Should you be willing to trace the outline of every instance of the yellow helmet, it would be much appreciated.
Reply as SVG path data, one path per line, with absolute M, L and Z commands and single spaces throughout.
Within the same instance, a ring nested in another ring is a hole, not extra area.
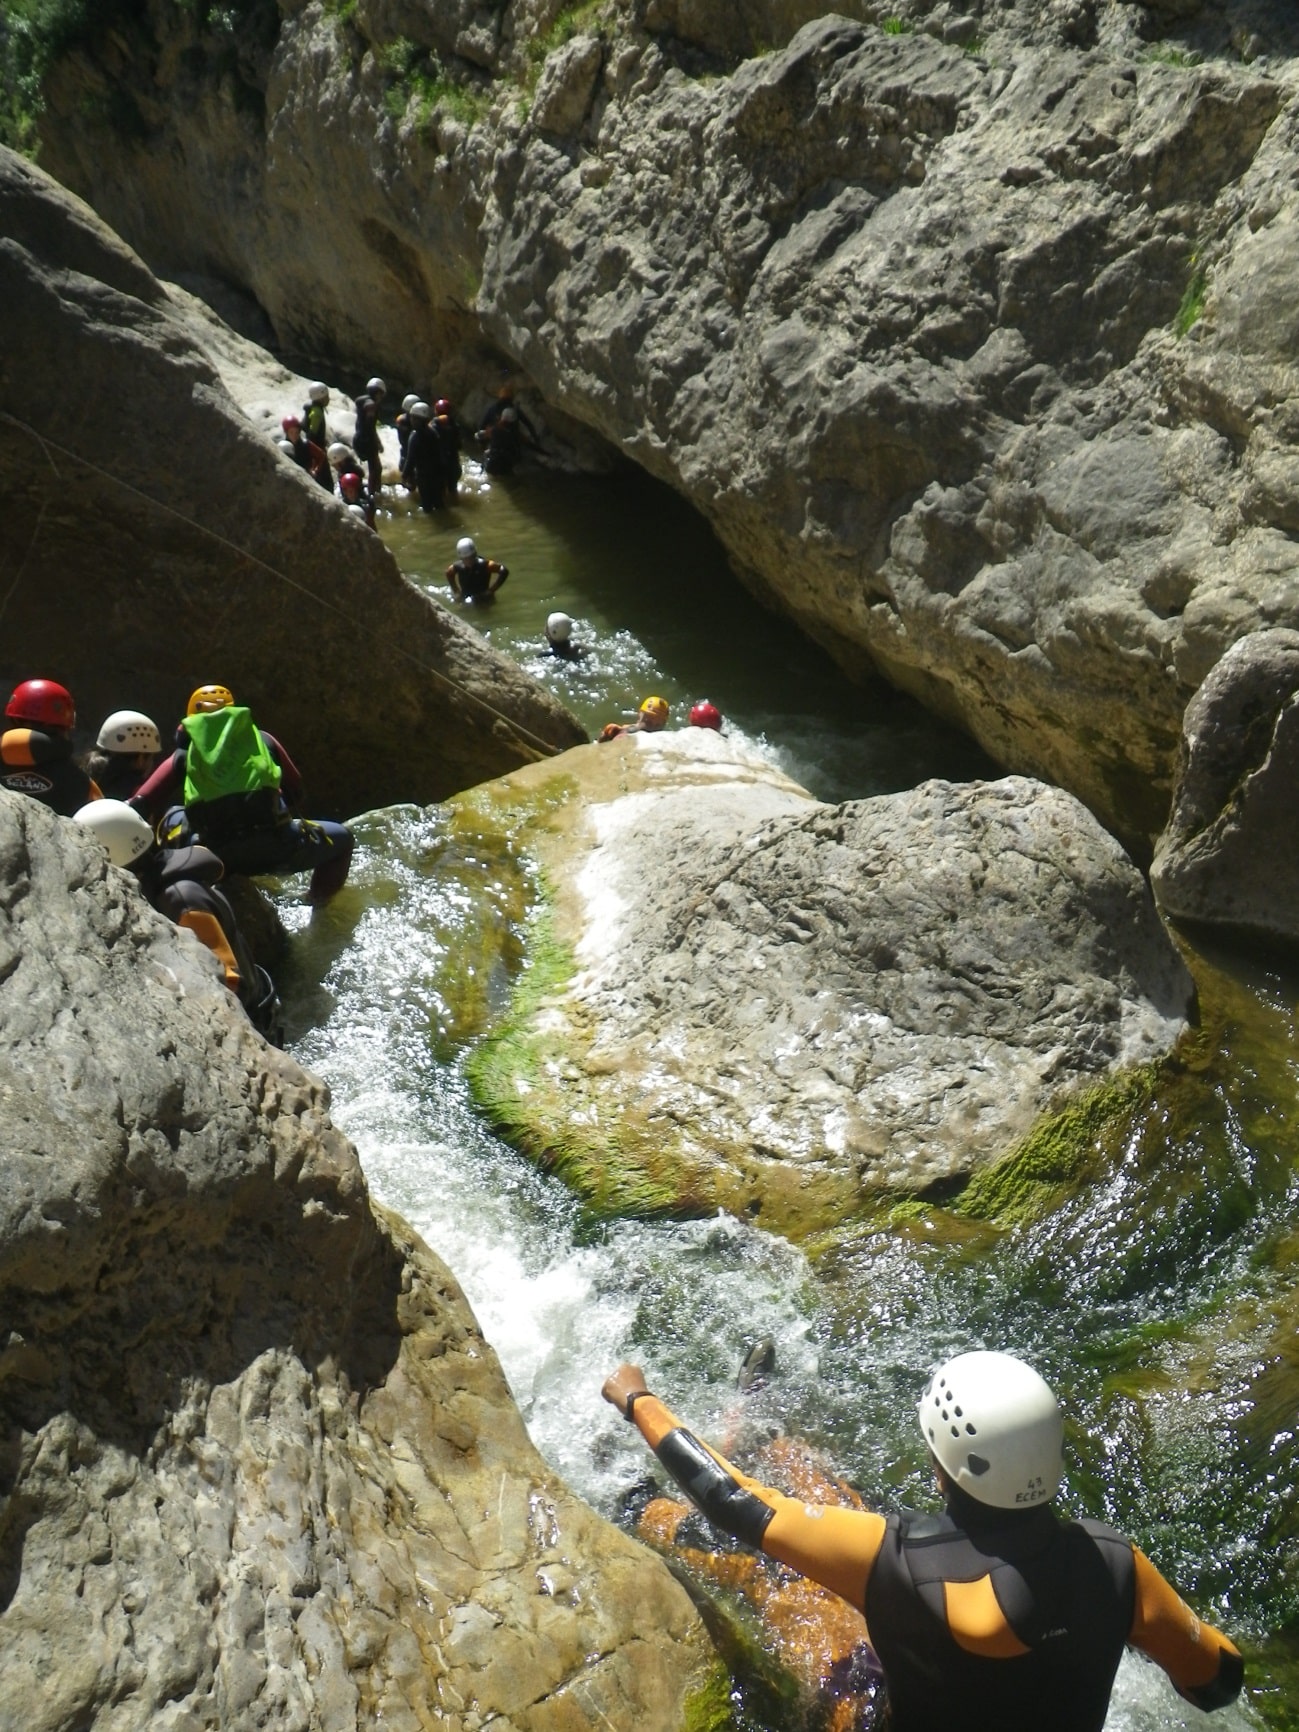
M 232 692 L 224 686 L 216 684 L 207 684 L 196 689 L 189 698 L 186 714 L 192 716 L 199 713 L 212 712 L 233 705 L 234 701 Z
M 639 713 L 644 720 L 651 722 L 657 727 L 665 725 L 669 715 L 669 705 L 661 696 L 651 695 L 643 700 L 639 707 Z

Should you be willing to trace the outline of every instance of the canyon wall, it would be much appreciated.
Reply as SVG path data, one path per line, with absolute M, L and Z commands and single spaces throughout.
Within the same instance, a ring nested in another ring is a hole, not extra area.
M 158 268 L 203 272 L 238 286 L 266 309 L 282 344 L 473 393 L 501 360 L 518 367 L 564 426 L 585 428 L 685 494 L 712 521 L 743 577 L 863 675 L 874 667 L 974 734 L 1001 763 L 1062 783 L 1141 850 L 1163 824 L 1184 706 L 1229 643 L 1260 626 L 1299 624 L 1299 423 L 1296 132 L 1299 128 L 1299 23 L 1290 7 L 1251 0 L 983 0 L 849 5 L 847 18 L 804 4 L 678 0 L 437 5 L 415 0 L 254 0 L 222 10 L 120 0 L 111 25 L 91 28 L 47 77 L 42 160 L 90 199 Z

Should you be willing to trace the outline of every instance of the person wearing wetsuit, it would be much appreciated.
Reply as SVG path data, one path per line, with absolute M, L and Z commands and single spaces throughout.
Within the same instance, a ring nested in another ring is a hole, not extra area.
M 367 465 L 370 492 L 378 492 L 382 482 L 381 449 L 378 427 L 378 403 L 371 395 L 363 394 L 356 399 L 356 415 L 352 450 L 356 457 L 362 459 Z
M 102 798 L 101 788 L 73 759 L 74 700 L 65 687 L 51 680 L 35 679 L 22 682 L 12 692 L 4 714 L 11 724 L 0 735 L 0 788 L 36 799 L 61 816 L 70 817 L 90 801 Z
M 446 570 L 446 577 L 458 602 L 483 603 L 492 600 L 508 577 L 509 571 L 506 565 L 479 555 L 472 537 L 461 537 L 457 544 L 457 558 Z
M 605 1383 L 601 1393 L 633 1423 L 668 1471 L 710 1522 L 838 1594 L 863 1613 L 886 1683 L 890 1732 L 1101 1732 L 1124 1646 L 1135 1646 L 1161 1666 L 1183 1697 L 1204 1710 L 1234 1702 L 1243 1681 L 1243 1660 L 1231 1641 L 1196 1616 L 1134 1544 L 1100 1522 L 1064 1520 L 1050 1506 L 1063 1472 L 1061 1415 L 1053 1393 L 1032 1368 L 1005 1353 L 964 1353 L 935 1372 L 920 1402 L 919 1418 L 947 1504 L 944 1515 L 882 1515 L 866 1510 L 803 1503 L 750 1479 L 697 1439 L 647 1387 L 639 1367 L 624 1364 Z
M 436 432 L 431 423 L 431 411 L 427 403 L 417 402 L 410 411 L 410 424 L 401 476 L 409 489 L 418 491 L 421 509 L 430 512 L 444 507 L 447 478 L 443 465 L 442 449 Z
M 322 382 L 316 381 L 309 386 L 309 401 L 304 405 L 301 426 L 304 437 L 320 456 L 318 461 L 314 453 L 309 470 L 321 486 L 332 494 L 334 490 L 333 473 L 326 454 L 330 443 L 326 413 L 329 397 L 329 390 Z
M 161 739 L 157 727 L 149 717 L 138 711 L 124 710 L 114 712 L 107 717 L 98 734 L 95 748 L 83 759 L 83 767 L 99 788 L 105 799 L 125 802 L 130 798 L 151 773 L 161 752 Z
M 490 475 L 511 474 L 522 456 L 525 435 L 534 448 L 538 445 L 535 427 L 526 414 L 516 403 L 513 385 L 508 382 L 501 386 L 496 399 L 488 408 L 481 419 L 477 433 L 477 441 L 485 446 L 484 467 Z
M 453 504 L 457 498 L 459 484 L 463 471 L 461 457 L 462 444 L 460 430 L 454 418 L 452 406 L 449 400 L 442 398 L 433 403 L 433 419 L 431 424 L 438 441 L 446 495 Z
M 112 862 L 133 874 L 149 904 L 174 924 L 193 933 L 218 960 L 226 988 L 238 998 L 254 1027 L 278 1044 L 282 1031 L 279 999 L 268 973 L 257 965 L 241 933 L 231 903 L 217 887 L 223 875 L 222 861 L 207 848 L 193 844 L 176 848 L 156 846 L 152 830 L 140 814 L 124 802 L 107 797 L 82 807 L 73 819 L 100 839 Z
M 250 875 L 313 872 L 307 898 L 315 905 L 328 901 L 345 883 L 354 846 L 352 833 L 344 824 L 296 816 L 303 789 L 301 774 L 278 739 L 256 727 L 247 708 L 235 705 L 228 687 L 205 685 L 191 695 L 187 715 L 178 729 L 176 750 L 163 761 L 128 803 L 154 822 L 169 810 L 183 805 L 190 841 L 200 841 L 218 855 L 228 873 Z

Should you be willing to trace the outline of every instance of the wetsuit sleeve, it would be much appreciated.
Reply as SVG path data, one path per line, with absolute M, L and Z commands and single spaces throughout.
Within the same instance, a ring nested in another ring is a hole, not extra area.
M 159 764 L 131 798 L 129 804 L 154 819 L 170 806 L 177 804 L 183 789 L 183 777 L 186 754 L 183 749 L 177 749 L 171 756 Z
M 867 1583 L 885 1536 L 885 1518 L 872 1512 L 834 1506 L 806 1504 L 752 1480 L 691 1434 L 656 1396 L 645 1394 L 634 1399 L 632 1418 L 648 1445 L 704 1514 L 722 1528 L 838 1594 L 860 1611 L 864 1606 Z
M 286 750 L 276 738 L 264 730 L 259 730 L 269 752 L 281 769 L 281 781 L 280 792 L 288 805 L 296 806 L 301 799 L 304 785 L 302 776 Z
M 1243 1659 L 1233 1644 L 1213 1627 L 1203 1623 L 1141 1552 L 1134 1546 L 1136 1598 L 1130 1641 L 1163 1668 L 1181 1694 L 1200 1709 L 1211 1710 L 1228 1705 L 1238 1697 L 1243 1681 Z

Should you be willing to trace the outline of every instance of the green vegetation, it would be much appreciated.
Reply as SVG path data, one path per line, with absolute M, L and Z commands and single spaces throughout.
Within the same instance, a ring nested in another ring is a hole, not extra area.
M 735 1722 L 731 1691 L 732 1687 L 730 1675 L 725 1665 L 718 1661 L 710 1669 L 703 1684 L 686 1698 L 683 1713 L 683 1732 L 735 1732 Z
M 1207 295 L 1207 270 L 1198 260 L 1197 255 L 1191 255 L 1192 274 L 1174 319 L 1174 330 L 1179 337 L 1185 336 L 1202 315 Z
M 1197 52 L 1180 48 L 1171 44 L 1162 43 L 1150 46 L 1142 56 L 1148 63 L 1161 64 L 1186 69 L 1194 68 L 1200 64 L 1201 57 Z
M 92 56 L 110 29 L 125 37 L 138 50 L 143 71 L 158 52 L 146 0 L 8 0 L 0 9 L 0 142 L 34 156 L 47 79 L 61 60 L 82 49 Z M 200 44 L 185 57 L 188 71 L 218 79 L 230 78 L 235 103 L 242 109 L 261 112 L 263 96 L 252 67 L 258 55 L 275 43 L 280 22 L 276 0 L 171 0 L 176 12 L 188 18 L 201 34 Z M 83 116 L 90 122 L 105 125 L 124 137 L 141 136 L 148 130 L 131 91 L 116 82 L 83 105 Z
M 881 27 L 885 34 L 899 36 L 914 33 L 914 26 L 910 21 L 897 16 L 890 16 L 883 21 Z
M 1006 1157 L 973 1177 L 955 1205 L 960 1214 L 1007 1225 L 1031 1221 L 1045 1214 L 1084 1179 L 1099 1157 L 1112 1149 L 1129 1128 L 1136 1114 L 1153 1098 L 1160 1068 L 1149 1066 L 1125 1072 L 1074 1097 L 1059 1111 L 1046 1115 Z
M 491 102 L 490 90 L 460 81 L 446 67 L 436 52 L 423 48 L 403 36 L 375 49 L 376 59 L 392 80 L 385 92 L 384 101 L 387 112 L 397 121 L 404 118 L 412 102 L 418 104 L 418 119 L 422 125 L 436 112 L 446 113 L 467 125 L 472 125 L 485 113 Z
M 527 70 L 525 82 L 529 91 L 533 88 L 547 58 L 557 49 L 579 34 L 597 30 L 608 10 L 608 0 L 581 0 L 581 3 L 567 7 L 561 11 L 549 29 L 533 38 L 526 48 Z

